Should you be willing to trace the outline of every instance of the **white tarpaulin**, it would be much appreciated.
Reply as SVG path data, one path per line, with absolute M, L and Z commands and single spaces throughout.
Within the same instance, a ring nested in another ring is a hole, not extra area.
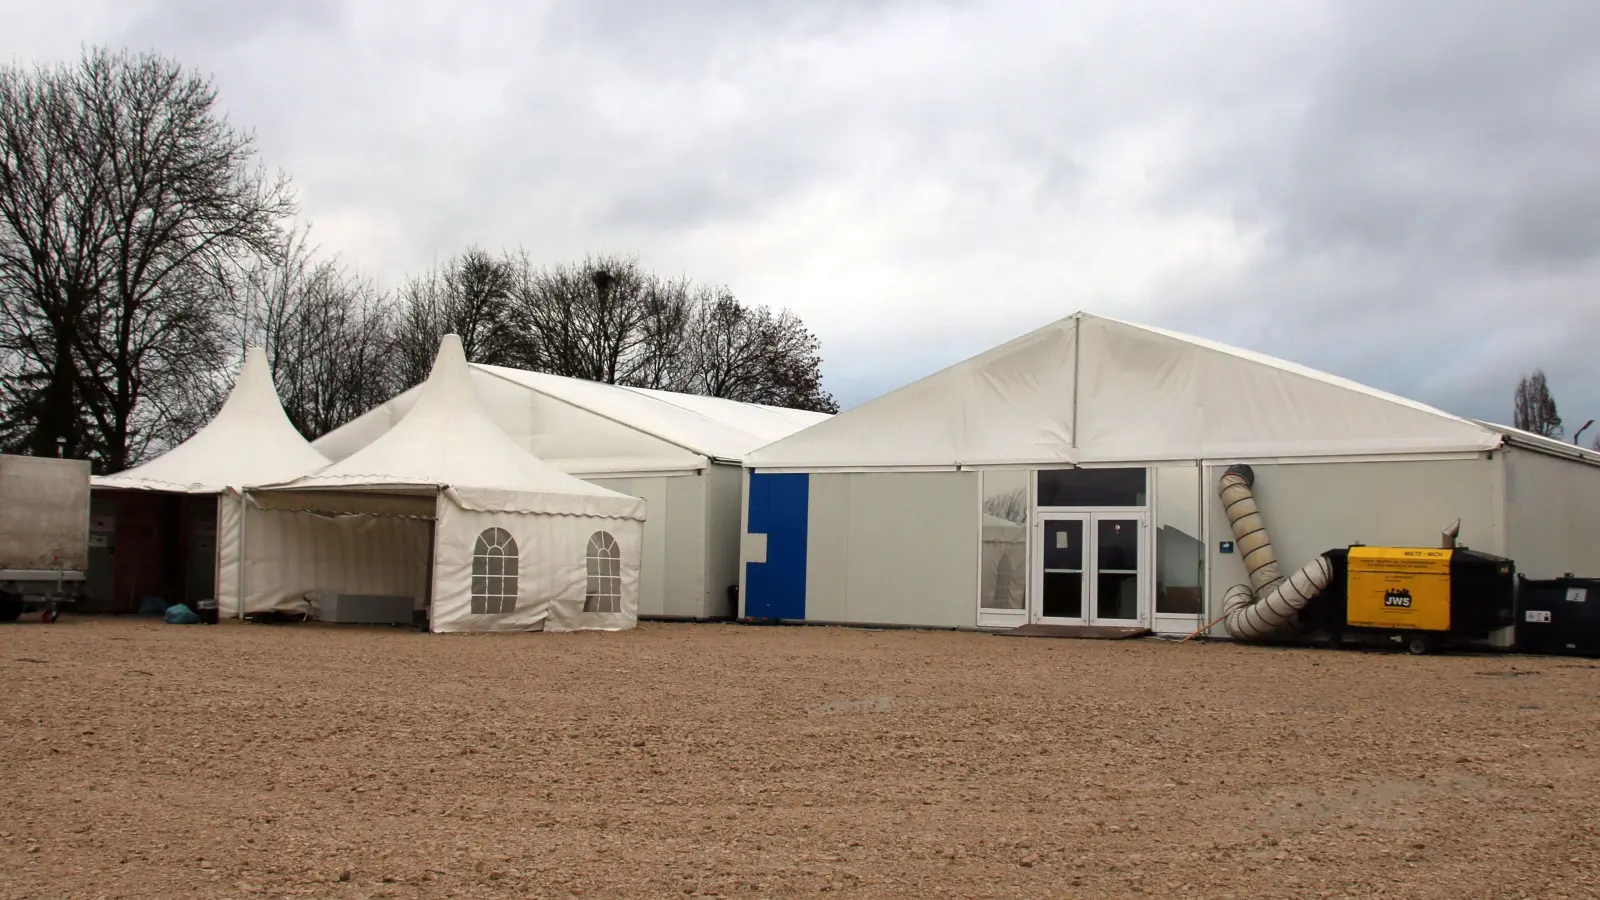
M 1077 313 L 750 453 L 745 464 L 760 469 L 915 467 L 1079 463 L 1485 451 L 1501 445 L 1500 433 L 1425 405 L 1277 359 L 1159 329 Z
M 299 434 L 284 412 L 274 386 L 267 358 L 261 348 L 249 349 L 233 388 L 218 414 L 195 435 L 155 459 L 120 473 L 92 478 L 92 488 L 190 494 L 212 494 L 218 496 L 217 529 L 217 595 L 219 616 L 238 615 L 240 547 L 240 488 L 250 484 L 283 480 L 306 474 L 326 466 L 330 462 Z
M 446 335 L 429 377 L 403 418 L 366 446 L 315 474 L 251 489 L 251 499 L 263 507 L 286 510 L 414 516 L 425 497 L 434 521 L 431 626 L 437 632 L 631 627 L 635 619 L 644 501 L 584 482 L 559 470 L 522 449 L 489 417 L 475 389 L 458 337 Z M 248 508 L 245 530 L 297 528 L 293 519 Z
M 414 608 L 421 608 L 428 586 L 429 521 L 424 519 L 349 515 L 332 516 L 303 511 L 286 511 L 251 508 L 243 542 L 247 561 L 245 609 L 250 612 L 291 612 L 315 614 L 317 601 L 328 594 L 339 593 L 412 597 Z

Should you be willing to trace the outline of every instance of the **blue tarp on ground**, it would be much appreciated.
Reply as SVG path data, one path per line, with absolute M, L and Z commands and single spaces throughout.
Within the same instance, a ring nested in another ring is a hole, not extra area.
M 199 624 L 201 620 L 196 613 L 185 604 L 179 603 L 166 608 L 164 615 L 167 624 Z

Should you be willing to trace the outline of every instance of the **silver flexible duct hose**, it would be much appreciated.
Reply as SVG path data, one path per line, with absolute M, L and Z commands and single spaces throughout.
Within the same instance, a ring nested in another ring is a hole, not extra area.
M 1235 538 L 1236 547 L 1243 559 L 1252 584 L 1231 587 L 1224 597 L 1225 627 L 1230 635 L 1243 640 L 1258 640 L 1283 631 L 1301 632 L 1305 628 L 1297 615 L 1309 601 L 1326 589 L 1332 577 L 1331 562 L 1324 556 L 1318 556 L 1287 579 L 1283 578 L 1262 517 L 1253 497 L 1253 471 L 1249 466 L 1240 464 L 1228 468 L 1220 480 L 1219 492 Z
M 1225 596 L 1224 609 L 1227 614 L 1223 623 L 1229 634 L 1242 640 L 1258 640 L 1286 632 L 1301 633 L 1306 629 L 1298 614 L 1311 600 L 1326 589 L 1332 578 L 1332 563 L 1320 554 L 1287 579 L 1281 581 L 1259 598 L 1252 594 L 1248 586 L 1240 584 L 1230 589 Z
M 1237 551 L 1241 556 L 1251 581 L 1252 595 L 1260 595 L 1283 578 L 1262 517 L 1253 498 L 1253 471 L 1248 465 L 1238 464 L 1229 467 L 1221 478 L 1219 486 L 1220 496 L 1234 536 Z

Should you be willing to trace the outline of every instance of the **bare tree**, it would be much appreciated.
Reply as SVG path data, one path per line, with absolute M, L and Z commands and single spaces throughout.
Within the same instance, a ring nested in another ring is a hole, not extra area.
M 491 364 L 512 362 L 517 344 L 507 326 L 516 287 L 513 268 L 508 261 L 497 259 L 474 246 L 458 257 L 431 271 L 409 280 L 401 290 L 395 324 L 395 350 L 398 360 L 400 381 L 406 388 L 425 380 L 443 335 L 451 332 L 460 336 L 465 354 L 470 361 Z
M 674 280 L 652 279 L 650 288 L 644 297 L 637 344 L 638 359 L 631 367 L 627 383 L 638 387 L 685 392 L 693 390 L 698 365 L 688 338 L 695 314 L 695 291 L 686 277 Z
M 247 330 L 243 344 L 263 346 L 286 414 L 303 435 L 312 440 L 387 400 L 400 389 L 393 353 L 393 319 L 389 304 L 371 282 L 353 275 L 335 258 L 318 260 L 304 230 L 291 233 L 280 259 L 263 261 L 244 276 L 245 294 L 239 301 L 246 311 Z
M 685 278 L 668 280 L 644 272 L 634 257 L 608 256 L 590 257 L 577 264 L 537 268 L 521 252 L 510 259 L 515 274 L 514 311 L 508 323 L 516 335 L 515 364 L 524 368 L 602 382 L 671 390 L 823 411 L 837 411 L 837 403 L 822 389 L 817 340 L 792 313 L 742 305 L 725 289 L 696 288 Z
M 698 297 L 689 339 L 695 357 L 695 375 L 692 385 L 693 392 L 716 397 L 825 412 L 838 412 L 837 403 L 821 386 L 819 343 L 799 318 L 787 311 L 776 313 L 766 307 L 744 307 L 726 290 L 704 292 Z
M 662 359 L 650 360 L 649 349 L 665 341 L 661 329 L 673 323 L 676 313 L 663 304 L 661 283 L 641 270 L 634 258 L 614 256 L 589 257 L 580 263 L 534 268 L 522 252 L 512 258 L 516 276 L 514 326 L 519 336 L 518 365 L 531 369 L 607 383 L 631 383 L 644 372 L 659 377 Z
M 1520 379 L 1514 395 L 1514 427 L 1548 437 L 1560 437 L 1563 431 L 1561 419 L 1557 412 L 1556 404 L 1549 390 L 1545 374 L 1538 368 L 1530 375 Z
M 218 370 L 227 363 L 229 311 L 213 274 L 241 257 L 272 253 L 279 243 L 279 222 L 295 209 L 287 179 L 252 168 L 253 137 L 231 127 L 215 108 L 216 93 L 208 82 L 161 57 L 95 50 L 87 51 L 75 65 L 27 70 L 0 68 L 0 347 L 6 376 L 17 376 L 6 417 L 18 442 L 36 451 L 63 438 L 70 453 L 97 452 L 105 469 L 116 471 L 137 460 L 151 442 L 173 441 L 193 425 L 191 398 L 205 395 Z

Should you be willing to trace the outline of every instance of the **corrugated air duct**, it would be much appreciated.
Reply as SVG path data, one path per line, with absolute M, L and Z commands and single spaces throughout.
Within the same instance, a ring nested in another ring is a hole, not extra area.
M 1320 554 L 1287 579 L 1283 578 L 1262 517 L 1253 497 L 1253 471 L 1248 465 L 1238 464 L 1228 468 L 1220 480 L 1219 493 L 1233 532 L 1237 551 L 1242 555 L 1251 583 L 1230 588 L 1224 598 L 1224 625 L 1230 635 L 1243 640 L 1260 640 L 1285 631 L 1300 632 L 1305 630 L 1297 614 L 1328 585 L 1332 575 L 1331 562 Z

